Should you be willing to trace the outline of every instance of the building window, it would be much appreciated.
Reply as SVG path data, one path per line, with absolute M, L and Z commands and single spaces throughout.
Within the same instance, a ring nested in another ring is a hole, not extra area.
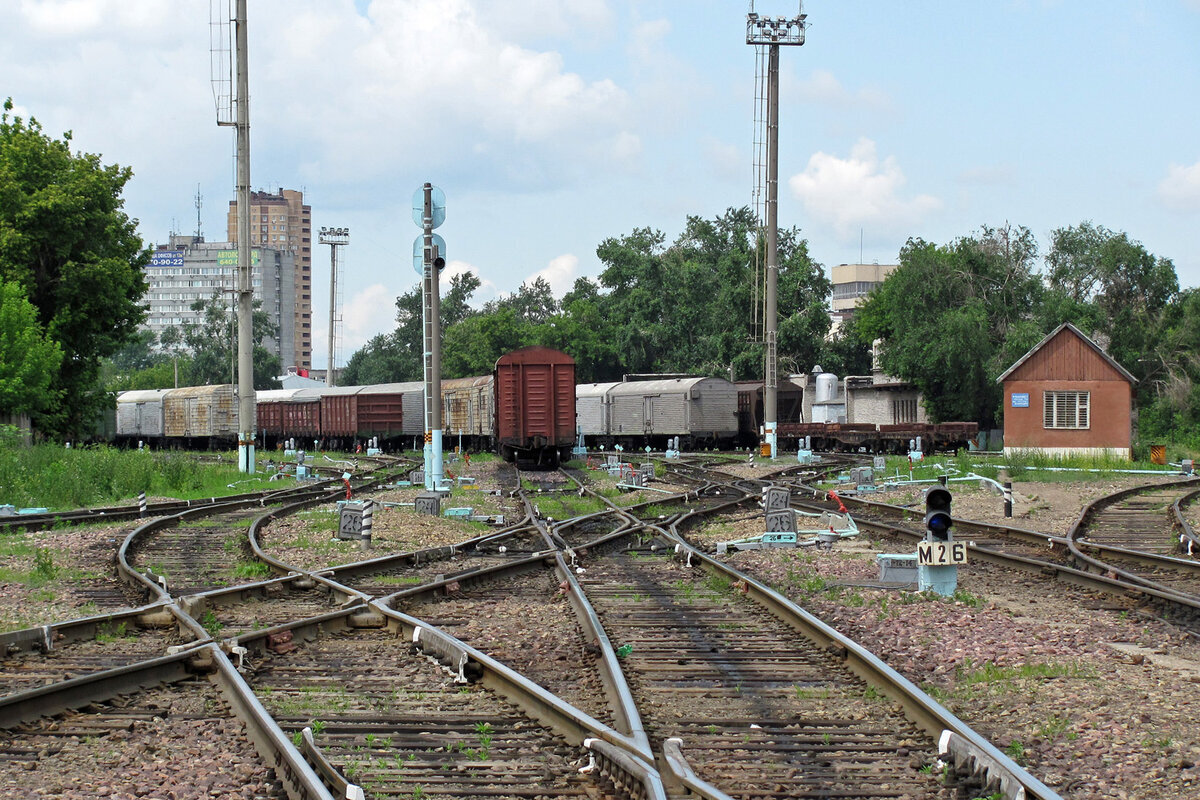
M 1044 429 L 1090 429 L 1090 392 L 1066 391 L 1046 391 L 1044 395 Z

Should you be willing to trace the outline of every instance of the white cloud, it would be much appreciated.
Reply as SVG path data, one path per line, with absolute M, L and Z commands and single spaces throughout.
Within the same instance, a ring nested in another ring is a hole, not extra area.
M 831 227 L 838 238 L 846 242 L 857 234 L 861 226 L 869 226 L 874 230 L 903 231 L 941 207 L 941 200 L 929 195 L 919 195 L 906 199 L 899 194 L 907 180 L 894 158 L 878 159 L 874 141 L 863 138 L 855 144 L 849 157 L 844 159 L 822 152 L 814 153 L 804 171 L 791 177 L 789 181 L 793 194 L 803 202 L 807 215 Z
M 612 34 L 614 16 L 608 0 L 506 0 L 502 2 L 484 2 L 478 4 L 478 15 L 483 24 L 504 38 L 522 39 L 569 38 L 573 36 L 585 41 Z
M 480 286 L 474 293 L 469 303 L 471 307 L 479 309 L 487 302 L 500 296 L 501 291 L 497 284 L 483 275 L 480 270 L 468 262 L 451 260 L 442 273 L 439 280 L 443 295 L 450 282 L 451 278 L 462 273 L 471 272 L 480 280 Z
M 507 182 L 555 183 L 570 179 L 586 162 L 623 156 L 629 149 L 623 120 L 630 119 L 626 92 L 609 79 L 588 80 L 567 68 L 560 52 L 523 47 L 494 30 L 469 0 L 413 0 L 372 3 L 366 19 L 345 13 L 345 7 L 312 2 L 288 6 L 269 43 L 264 39 L 261 72 L 271 87 L 271 106 L 260 118 L 299 142 L 294 147 L 320 148 L 322 158 L 313 160 L 314 178 L 338 175 L 351 184 L 413 166 L 495 173 Z M 325 113 L 313 113 L 314 97 L 325 108 Z M 585 2 L 575 13 L 592 14 Z M 312 57 L 297 61 L 296 53 L 310 53 Z
M 793 84 L 785 83 L 780 90 L 799 101 L 810 104 L 814 103 L 838 109 L 865 108 L 869 110 L 884 111 L 890 110 L 893 105 L 889 96 L 880 90 L 872 88 L 861 88 L 856 91 L 848 90 L 830 71 L 817 69 L 806 78 L 802 79 Z
M 1200 210 L 1200 160 L 1189 166 L 1170 164 L 1165 178 L 1158 184 L 1158 198 L 1169 208 L 1182 211 Z
M 579 260 L 574 254 L 563 254 L 552 259 L 547 267 L 536 272 L 524 279 L 523 283 L 531 283 L 539 277 L 545 280 L 550 286 L 556 298 L 560 298 L 572 288 L 578 275 Z
M 349 357 L 377 334 L 389 332 L 395 329 L 396 306 L 395 302 L 399 292 L 381 283 L 374 283 L 355 293 L 343 303 L 339 338 L 335 343 L 338 365 L 343 367 Z M 313 356 L 315 364 L 323 365 L 327 361 L 328 347 L 327 329 L 328 307 L 320 311 L 314 308 L 314 320 L 323 320 L 326 324 L 315 323 L 313 333 Z

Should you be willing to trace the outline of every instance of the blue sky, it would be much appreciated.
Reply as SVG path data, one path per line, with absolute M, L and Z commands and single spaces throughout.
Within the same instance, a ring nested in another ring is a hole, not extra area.
M 302 188 L 316 227 L 350 227 L 350 245 L 341 252 L 343 299 L 339 364 L 370 336 L 393 328 L 395 296 L 413 287 L 411 196 L 425 180 L 440 186 L 447 196 L 448 271 L 471 269 L 485 282 L 475 300 L 482 302 L 541 274 L 561 295 L 578 276 L 599 274 L 596 245 L 648 226 L 676 238 L 689 214 L 710 217 L 753 201 L 755 51 L 745 42 L 745 0 L 249 0 L 252 178 L 254 189 Z M 813 256 L 827 267 L 860 259 L 889 264 L 910 235 L 942 244 L 986 225 L 1027 225 L 1047 250 L 1050 231 L 1086 220 L 1127 233 L 1155 254 L 1173 259 L 1184 288 L 1200 282 L 1200 0 L 1102 2 L 1031 0 L 980 2 L 809 0 L 807 44 L 782 49 L 780 224 L 801 227 Z M 133 169 L 125 205 L 149 243 L 196 229 L 195 192 L 203 194 L 202 227 L 208 240 L 223 240 L 234 180 L 232 128 L 217 128 L 210 79 L 209 0 L 25 0 L 0 4 L 0 96 L 11 96 L 20 114 L 36 116 L 51 135 L 72 129 L 76 147 Z M 314 252 L 314 366 L 325 366 L 329 248 Z M 792 16 L 797 0 L 757 0 L 762 15 Z

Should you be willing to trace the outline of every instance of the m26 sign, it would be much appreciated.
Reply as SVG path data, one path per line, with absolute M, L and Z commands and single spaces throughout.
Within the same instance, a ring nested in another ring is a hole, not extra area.
M 944 566 L 962 564 L 967 563 L 967 551 L 965 542 L 920 541 L 917 546 L 918 564 L 925 566 Z

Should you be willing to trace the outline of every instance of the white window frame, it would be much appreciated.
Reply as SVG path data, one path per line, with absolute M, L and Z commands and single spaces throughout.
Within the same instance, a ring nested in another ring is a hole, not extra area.
M 1059 430 L 1081 430 L 1090 429 L 1090 391 L 1044 391 L 1043 396 L 1043 428 Z

